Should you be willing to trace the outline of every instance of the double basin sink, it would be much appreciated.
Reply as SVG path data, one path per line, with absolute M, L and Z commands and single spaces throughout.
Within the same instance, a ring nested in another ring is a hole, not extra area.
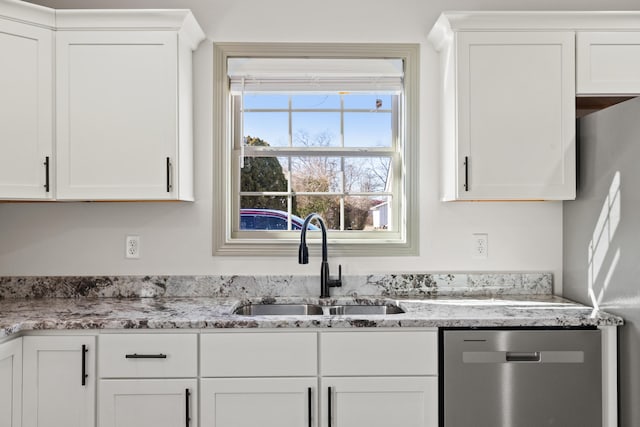
M 233 313 L 237 315 L 248 316 L 285 316 L 289 315 L 302 316 L 351 315 L 381 315 L 400 314 L 405 312 L 399 306 L 391 304 L 377 305 L 359 305 L 343 304 L 331 305 L 309 304 L 262 304 L 260 303 L 243 305 L 235 309 Z

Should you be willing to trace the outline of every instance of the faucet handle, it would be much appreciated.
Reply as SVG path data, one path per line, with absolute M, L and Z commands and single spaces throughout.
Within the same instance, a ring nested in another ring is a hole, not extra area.
M 339 266 L 338 278 L 334 280 L 330 280 L 330 287 L 341 287 L 342 285 L 342 267 L 340 263 Z

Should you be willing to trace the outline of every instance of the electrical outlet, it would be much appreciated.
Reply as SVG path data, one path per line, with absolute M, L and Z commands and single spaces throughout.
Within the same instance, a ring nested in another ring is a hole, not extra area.
M 140 236 L 134 235 L 127 235 L 125 241 L 125 257 L 131 259 L 140 259 Z
M 472 235 L 473 237 L 473 259 L 488 259 L 488 234 L 484 233 L 476 233 Z

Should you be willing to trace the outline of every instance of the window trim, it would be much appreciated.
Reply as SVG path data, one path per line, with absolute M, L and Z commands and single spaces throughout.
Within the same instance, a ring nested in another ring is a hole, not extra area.
M 418 256 L 419 216 L 419 173 L 418 169 L 419 145 L 419 44 L 383 44 L 265 43 L 213 43 L 214 86 L 213 91 L 213 225 L 213 255 L 248 256 L 294 256 L 298 247 L 298 235 L 290 239 L 267 239 L 263 237 L 278 237 L 271 232 L 252 232 L 257 238 L 234 238 L 232 234 L 233 148 L 231 144 L 232 126 L 230 122 L 232 103 L 228 102 L 230 93 L 226 71 L 227 58 L 232 57 L 297 57 L 330 58 L 400 58 L 404 60 L 404 116 L 405 126 L 400 130 L 406 134 L 398 140 L 404 153 L 404 186 L 398 195 L 404 200 L 404 215 L 398 219 L 404 224 L 400 238 L 390 239 L 383 236 L 378 239 L 329 239 L 330 253 L 336 256 Z M 312 244 L 310 248 L 313 254 L 319 245 Z M 316 239 L 307 239 L 312 243 Z

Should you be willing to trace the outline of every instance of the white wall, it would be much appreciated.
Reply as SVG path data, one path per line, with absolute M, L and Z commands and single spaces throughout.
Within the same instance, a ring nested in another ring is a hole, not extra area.
M 404 271 L 552 271 L 560 283 L 562 266 L 562 203 L 442 203 L 438 201 L 438 138 L 439 134 L 438 57 L 425 40 L 429 30 L 442 10 L 535 9 L 639 9 L 638 0 L 461 0 L 457 1 L 409 0 L 326 0 L 319 2 L 301 0 L 37 0 L 40 5 L 61 8 L 191 8 L 209 37 L 194 55 L 195 102 L 196 203 L 106 203 L 0 204 L 0 275 L 247 274 L 316 274 L 319 265 L 298 266 L 293 250 L 290 258 L 245 258 L 212 257 L 212 172 L 212 41 L 325 42 L 405 42 L 421 44 L 421 87 L 420 212 L 422 219 L 420 233 L 420 256 L 399 258 L 333 259 L 332 264 L 343 262 L 345 274 Z M 470 255 L 471 233 L 489 233 L 489 256 L 487 260 L 473 260 Z M 130 232 L 141 235 L 141 260 L 124 259 L 124 236 Z

